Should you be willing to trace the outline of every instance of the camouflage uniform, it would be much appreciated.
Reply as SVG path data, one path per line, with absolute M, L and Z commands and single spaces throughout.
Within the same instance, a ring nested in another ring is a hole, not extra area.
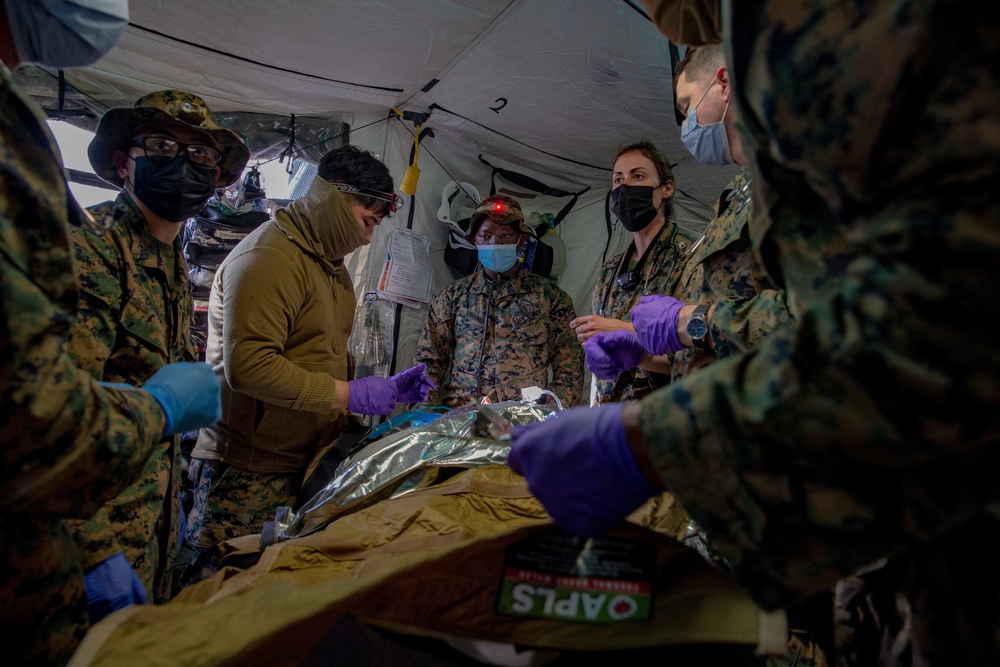
M 726 44 L 745 144 L 754 161 L 755 222 L 766 267 L 785 285 L 796 324 L 765 339 L 754 351 L 718 363 L 643 400 L 635 423 L 655 468 L 730 561 L 745 586 L 765 608 L 786 605 L 888 555 L 902 568 L 898 601 L 907 605 L 916 664 L 1000 664 L 1000 575 L 995 565 L 1000 532 L 995 512 L 1000 493 L 995 474 L 1000 467 L 1000 350 L 988 328 L 1000 320 L 995 268 L 1000 254 L 1000 203 L 994 191 L 1000 172 L 1000 40 L 1000 15 L 993 4 L 898 1 L 809 4 L 762 0 L 725 5 Z M 848 252 L 829 253 L 830 241 L 845 241 Z
M 428 402 L 454 408 L 474 402 L 484 395 L 494 402 L 521 398 L 522 387 L 536 386 L 554 391 L 565 408 L 580 404 L 583 373 L 583 351 L 569 323 L 575 316 L 571 297 L 549 280 L 520 269 L 511 278 L 492 283 L 486 277 L 483 269 L 471 275 L 456 281 L 434 296 L 429 304 L 427 321 L 415 352 L 415 364 L 427 363 L 427 374 L 440 388 L 431 392 Z M 550 366 L 553 380 L 547 380 Z
M 617 281 L 623 263 L 634 250 L 633 245 L 603 264 L 592 298 L 592 312 L 598 316 L 631 322 L 630 312 L 642 296 L 654 294 L 674 294 L 689 252 L 696 242 L 671 222 L 667 222 L 658 235 L 642 270 L 643 278 L 638 287 L 630 291 L 618 286 Z M 597 403 L 605 403 L 636 400 L 669 383 L 669 376 L 636 368 L 620 374 L 615 380 L 595 380 L 597 389 L 596 397 Z
M 759 260 L 752 245 L 750 222 L 752 208 L 748 177 L 744 169 L 727 185 L 715 209 L 715 216 L 688 258 L 672 296 L 688 304 L 714 305 L 709 330 L 711 348 L 688 347 L 674 354 L 671 363 L 671 380 L 676 381 L 715 361 L 751 349 L 767 335 L 791 322 L 783 292 L 775 289 Z
M 244 470 L 219 460 L 192 458 L 189 465 L 188 474 L 193 487 L 193 507 L 187 519 L 186 539 L 195 549 L 192 557 L 181 572 L 178 583 L 182 589 L 212 576 L 221 568 L 220 543 L 248 534 L 262 533 L 265 523 L 274 520 L 277 508 L 296 505 L 304 473 L 261 473 Z
M 78 295 L 70 251 L 68 223 L 75 203 L 70 199 L 60 157 L 41 110 L 12 80 L 9 71 L 0 63 L 0 332 L 0 442 L 4 445 L 0 503 L 0 622 L 4 630 L 6 663 L 20 665 L 65 663 L 86 630 L 86 601 L 81 563 L 64 518 L 89 516 L 121 489 L 123 482 L 137 474 L 164 429 L 164 414 L 156 401 L 149 393 L 99 387 L 87 373 L 79 371 L 62 348 L 77 307 Z
M 352 213 L 348 199 L 332 184 L 317 176 L 305 195 L 276 211 L 272 219 L 244 238 L 222 263 L 215 276 L 210 303 L 207 357 L 222 382 L 223 418 L 213 426 L 202 429 L 187 471 L 194 488 L 194 500 L 185 538 L 197 551 L 179 579 L 182 587 L 211 576 L 218 568 L 219 541 L 260 532 L 279 506 L 296 505 L 304 474 L 319 447 L 336 440 L 348 424 L 345 409 L 333 409 L 336 382 L 349 381 L 348 341 L 356 305 L 352 280 L 343 258 L 368 241 Z
M 138 206 L 124 190 L 115 201 L 90 208 L 95 217 L 107 214 L 116 206 L 126 211 L 116 227 L 101 237 L 81 227 L 74 230 L 76 269 L 81 291 L 79 314 L 71 330 L 67 349 L 79 367 L 91 373 L 95 379 L 141 386 L 157 369 L 171 362 L 195 361 L 196 355 L 190 336 L 192 309 L 190 283 L 179 240 L 175 241 L 174 275 L 168 276 L 168 268 Z M 179 547 L 179 510 L 177 494 L 182 470 L 178 435 L 162 441 L 151 455 L 139 477 L 88 521 L 72 525 L 86 569 L 119 552 L 123 552 L 154 602 L 166 602 L 170 596 L 170 569 Z

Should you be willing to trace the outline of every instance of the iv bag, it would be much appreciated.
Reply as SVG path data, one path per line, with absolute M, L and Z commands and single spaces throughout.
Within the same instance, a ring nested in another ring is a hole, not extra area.
M 394 321 L 394 312 L 389 302 L 374 292 L 369 292 L 365 296 L 358 309 L 354 327 L 352 333 L 352 347 L 355 364 L 355 378 L 371 376 L 388 378 L 392 359 L 392 333 Z

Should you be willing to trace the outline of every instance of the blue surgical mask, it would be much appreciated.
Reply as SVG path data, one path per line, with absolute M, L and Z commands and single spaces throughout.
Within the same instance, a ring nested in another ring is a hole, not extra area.
M 697 121 L 697 107 L 704 99 L 710 89 L 716 83 L 714 79 L 697 103 L 689 109 L 681 128 L 681 140 L 698 162 L 708 165 L 727 165 L 733 163 L 731 152 L 724 122 L 729 105 L 728 100 L 722 118 L 717 122 L 701 126 Z
M 128 22 L 128 0 L 4 0 L 13 43 L 19 60 L 23 63 L 34 63 L 56 68 L 77 67 L 89 65 L 100 59 L 115 44 Z
M 502 273 L 512 268 L 518 259 L 517 254 L 518 244 L 502 244 L 500 245 L 477 245 L 478 257 L 481 264 L 487 269 L 496 273 Z

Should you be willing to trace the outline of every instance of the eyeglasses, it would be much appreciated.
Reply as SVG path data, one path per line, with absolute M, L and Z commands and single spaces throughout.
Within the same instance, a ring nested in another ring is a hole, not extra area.
M 403 206 L 402 198 L 394 192 L 385 192 L 363 188 L 349 184 L 331 182 L 331 184 L 342 192 L 358 196 L 362 196 L 384 201 L 388 203 L 388 212 L 393 213 L 399 210 Z
M 188 144 L 181 143 L 165 137 L 150 136 L 137 138 L 132 145 L 143 148 L 146 157 L 156 162 L 167 162 L 174 159 L 183 147 L 188 158 L 193 164 L 209 168 L 214 168 L 218 166 L 221 156 L 220 151 L 210 145 L 194 143 Z

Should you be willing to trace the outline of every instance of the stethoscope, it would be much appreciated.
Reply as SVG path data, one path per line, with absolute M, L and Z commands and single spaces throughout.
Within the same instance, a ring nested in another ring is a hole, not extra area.
M 613 287 L 626 291 L 631 291 L 640 285 L 637 276 L 643 269 L 647 259 L 659 242 L 659 234 L 657 239 L 651 244 L 640 258 L 636 268 L 631 271 L 627 270 L 628 263 L 635 249 L 634 239 L 630 244 L 627 251 L 623 253 L 616 270 L 616 278 L 607 282 L 604 288 L 598 315 L 603 317 L 606 311 L 610 295 Z M 671 258 L 669 267 L 666 275 L 670 275 L 674 268 L 679 251 L 674 241 L 678 228 L 674 223 L 667 244 L 667 249 L 671 251 Z M 652 272 L 653 264 L 645 267 L 645 274 L 643 282 L 643 292 L 647 291 Z M 660 234 L 664 233 L 661 228 Z

